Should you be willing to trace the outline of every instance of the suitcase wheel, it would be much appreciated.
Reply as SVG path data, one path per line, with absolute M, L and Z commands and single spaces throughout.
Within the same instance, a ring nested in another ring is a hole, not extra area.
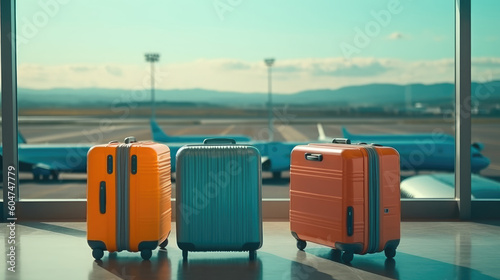
M 182 250 L 182 253 L 183 261 L 187 261 L 188 257 L 188 251 L 186 250 Z
M 92 250 L 92 255 L 95 259 L 96 260 L 100 260 L 104 255 L 104 253 L 102 249 L 99 249 L 97 248 Z
M 342 261 L 345 263 L 350 263 L 353 259 L 353 252 L 345 251 L 342 255 Z
M 256 250 L 250 250 L 249 253 L 249 259 L 252 261 L 256 259 L 256 254 L 257 256 Z
M 306 247 L 307 246 L 307 242 L 303 240 L 298 239 L 297 242 L 297 247 L 298 249 L 303 251 Z
M 332 253 L 332 258 L 334 261 L 339 262 L 341 261 L 342 251 L 338 249 L 332 249 L 331 255 Z
M 396 249 L 391 247 L 387 247 L 384 251 L 385 252 L 385 256 L 389 259 L 395 258 L 394 257 L 396 254 Z
M 149 260 L 151 258 L 152 254 L 152 250 L 146 249 L 144 250 L 142 250 L 141 253 L 141 257 L 145 260 Z
M 160 248 L 162 249 L 166 249 L 165 248 L 168 244 L 168 239 L 164 239 L 166 240 L 164 241 L 160 244 Z

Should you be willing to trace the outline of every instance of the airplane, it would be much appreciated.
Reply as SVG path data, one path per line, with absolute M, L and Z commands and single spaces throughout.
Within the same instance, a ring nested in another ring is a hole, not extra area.
M 18 132 L 18 153 L 19 171 L 24 172 L 32 172 L 34 180 L 48 180 L 50 179 L 57 180 L 60 172 L 69 172 L 82 173 L 86 172 L 86 159 L 88 150 L 90 149 L 92 145 L 64 144 L 28 144 L 22 134 Z M 0 153 L 3 153 L 3 147 L 0 145 Z
M 18 154 L 20 171 L 31 172 L 35 180 L 46 180 L 50 179 L 57 180 L 60 172 L 86 172 L 87 151 L 93 146 L 89 144 L 28 144 L 20 133 L 18 136 L 19 144 Z M 424 139 L 411 141 L 405 140 L 384 140 L 381 137 L 377 144 L 394 147 L 400 154 L 401 169 L 418 172 L 422 170 L 449 171 L 454 171 L 454 144 L 449 141 L 437 141 L 430 139 Z M 290 155 L 293 148 L 298 145 L 306 145 L 315 141 L 307 142 L 252 141 L 236 142 L 255 146 L 261 153 L 263 171 L 271 172 L 274 178 L 280 178 L 282 172 L 290 170 Z M 155 122 L 151 122 L 153 141 L 164 143 L 171 149 L 171 162 L 172 172 L 175 172 L 175 155 L 180 148 L 187 144 L 193 144 L 193 141 L 185 142 L 167 142 L 161 141 L 165 136 L 169 137 Z M 471 161 L 472 172 L 477 173 L 489 165 L 489 159 L 483 156 L 480 151 L 473 146 L 471 150 L 472 154 Z M 324 139 L 317 142 L 327 142 L 321 127 L 319 133 Z M 204 140 L 207 136 L 200 137 L 200 144 Z M 2 149 L 0 146 L 0 154 Z
M 401 169 L 418 172 L 431 170 L 436 171 L 454 171 L 454 157 L 455 153 L 454 142 L 451 142 L 444 137 L 445 141 L 439 141 L 435 139 L 418 139 L 410 138 L 413 140 L 404 139 L 400 140 L 380 137 L 377 141 L 368 141 L 368 143 L 374 143 L 395 148 L 400 153 L 400 161 Z M 272 172 L 274 178 L 279 178 L 282 171 L 288 171 L 290 168 L 290 154 L 294 147 L 298 145 L 306 145 L 313 142 L 290 142 L 268 141 L 251 141 L 239 143 L 253 145 L 260 151 L 262 160 L 262 170 Z M 472 145 L 471 150 L 471 168 L 474 173 L 478 173 L 490 164 L 490 160 L 482 155 L 482 153 Z M 152 130 L 153 141 L 161 142 L 161 136 L 166 134 L 159 126 Z M 331 142 L 332 138 L 328 139 L 324 134 L 322 126 L 319 123 L 318 128 L 319 137 L 318 142 Z M 170 143 L 165 144 L 170 145 Z
M 212 138 L 221 137 L 221 135 L 188 135 L 176 136 L 168 135 L 163 132 L 154 118 L 151 118 L 150 122 L 152 133 L 154 136 L 155 141 L 166 143 L 187 143 L 191 142 L 196 143 L 202 143 L 204 139 L 208 138 Z M 233 139 L 238 142 L 247 142 L 252 140 L 251 138 L 245 135 L 224 135 L 225 138 L 229 138 Z
M 19 172 L 31 172 L 35 181 L 44 180 L 58 180 L 60 173 L 86 173 L 87 161 L 87 153 L 94 144 L 28 144 L 23 136 L 19 132 L 18 137 L 18 152 Z M 168 143 L 172 157 L 172 171 L 175 171 L 175 156 L 178 149 L 185 145 L 191 143 Z M 0 153 L 1 155 L 4 147 L 0 146 Z M 0 165 L 2 164 L 0 155 Z
M 93 145 L 89 144 L 28 144 L 22 133 L 18 133 L 18 151 L 19 171 L 24 172 L 31 172 L 35 181 L 42 180 L 58 180 L 59 174 L 63 172 L 74 173 L 86 173 L 87 153 Z M 159 138 L 158 142 L 163 142 L 169 146 L 173 160 L 172 161 L 172 171 L 175 171 L 175 155 L 178 149 L 184 145 L 197 142 L 201 143 L 204 139 L 218 136 L 214 135 L 209 135 L 203 136 L 199 135 L 177 136 L 169 136 L 163 133 L 154 119 L 151 119 L 151 124 L 152 132 Z M 251 141 L 250 137 L 242 135 L 225 135 L 225 137 L 230 137 L 239 141 Z M 0 155 L 3 149 L 0 145 Z
M 413 198 L 417 199 L 422 198 L 451 198 L 455 197 L 454 181 L 455 177 L 454 173 L 433 173 L 435 174 L 420 175 L 409 177 L 401 182 L 401 198 Z M 471 199 L 500 199 L 500 182 L 489 179 L 475 174 L 471 174 Z
M 446 171 L 453 172 L 455 169 L 455 141 L 452 136 L 445 134 L 422 134 L 382 135 L 378 134 L 370 135 L 366 134 L 362 135 L 350 133 L 346 128 L 342 126 L 342 133 L 344 138 L 350 139 L 352 143 L 360 142 L 361 143 L 374 143 L 395 148 L 400 154 L 401 170 L 412 170 L 418 173 L 420 171 Z M 485 146 L 481 143 L 473 143 L 471 146 L 471 168 L 473 173 L 478 173 L 489 166 L 490 160 L 480 153 Z M 333 138 L 326 137 L 323 128 L 321 124 L 317 124 L 319 133 L 319 140 L 326 141 Z
M 441 142 L 454 142 L 454 138 L 450 135 L 441 133 L 439 134 L 397 134 L 393 135 L 389 134 L 354 134 L 349 132 L 345 126 L 341 127 L 343 137 L 350 139 L 354 141 L 366 142 L 373 141 L 412 141 L 416 139 L 426 139 L 426 140 L 430 139 L 435 140 Z
M 353 134 L 348 131 L 343 125 L 341 128 L 344 139 L 345 138 L 351 139 L 351 141 L 362 142 L 371 142 L 375 143 L 382 142 L 405 141 L 418 141 L 422 140 L 427 141 L 431 140 L 440 143 L 450 143 L 454 144 L 455 140 L 453 136 L 447 134 L 441 133 L 415 134 L 399 134 L 395 135 L 385 134 Z M 471 144 L 474 148 L 480 152 L 484 149 L 484 144 L 479 142 L 475 142 Z

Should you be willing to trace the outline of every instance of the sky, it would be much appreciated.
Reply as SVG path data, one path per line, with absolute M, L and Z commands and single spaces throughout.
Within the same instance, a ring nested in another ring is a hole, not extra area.
M 179 89 L 200 88 L 225 91 L 246 92 L 267 92 L 267 71 L 263 59 L 269 57 L 277 59 L 273 71 L 273 93 L 291 93 L 311 89 L 335 88 L 372 83 L 392 83 L 397 84 L 454 82 L 454 1 L 412 0 L 317 0 L 313 1 L 293 0 L 158 0 L 133 1 L 113 0 L 40 0 L 36 1 L 18 1 L 17 13 L 18 67 L 18 83 L 20 87 L 39 89 L 60 88 L 84 88 L 89 87 L 135 89 L 150 86 L 150 66 L 144 59 L 145 52 L 158 52 L 161 60 L 155 65 L 156 88 Z M 472 1 L 472 28 L 473 80 L 481 82 L 500 79 L 500 35 L 496 29 L 500 24 L 500 1 L 494 0 Z

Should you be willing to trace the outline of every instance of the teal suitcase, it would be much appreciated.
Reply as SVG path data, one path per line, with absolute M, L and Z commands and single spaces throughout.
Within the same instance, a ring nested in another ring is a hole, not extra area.
M 249 251 L 250 260 L 256 259 L 256 250 L 262 246 L 262 217 L 261 194 L 261 159 L 259 151 L 254 146 L 237 144 L 231 139 L 214 138 L 205 140 L 203 144 L 183 146 L 176 155 L 177 166 L 176 175 L 176 217 L 177 243 L 183 254 L 183 259 L 187 261 L 188 251 Z

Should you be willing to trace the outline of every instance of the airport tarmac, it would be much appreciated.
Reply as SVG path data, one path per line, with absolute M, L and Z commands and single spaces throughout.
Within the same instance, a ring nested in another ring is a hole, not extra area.
M 139 140 L 151 139 L 148 119 L 138 119 L 128 122 L 115 122 L 108 119 L 93 119 L 93 121 L 71 123 L 39 122 L 20 122 L 19 129 L 28 143 L 36 144 L 55 143 L 72 143 L 76 145 L 105 143 L 112 140 L 122 140 L 128 136 L 134 136 Z M 268 136 L 267 124 L 264 119 L 250 122 L 228 120 L 188 122 L 170 122 L 166 119 L 159 119 L 158 121 L 163 130 L 170 135 L 209 134 L 225 135 L 232 134 L 245 134 L 256 140 L 266 140 Z M 32 175 L 28 173 L 21 173 L 20 178 L 20 196 L 24 199 L 30 199 L 43 198 L 48 199 L 73 198 L 86 198 L 86 174 L 62 173 L 58 181 L 34 181 Z M 441 133 L 454 134 L 453 123 L 449 121 L 404 121 L 393 119 L 373 119 L 366 121 L 359 119 L 346 122 L 345 126 L 352 134 L 400 134 L 423 133 Z M 344 122 L 320 120 L 298 121 L 291 122 L 282 119 L 275 122 L 274 141 L 295 141 L 314 142 L 318 137 L 317 122 L 322 122 L 326 136 L 331 137 L 342 137 L 341 128 Z M 491 165 L 480 174 L 500 182 L 500 120 L 493 120 L 474 123 L 472 127 L 472 141 L 485 143 L 483 154 L 491 160 Z M 263 172 L 263 198 L 288 198 L 288 192 L 289 176 L 288 172 L 283 172 L 282 179 L 273 179 L 270 173 Z M 405 176 L 412 175 L 405 172 Z

